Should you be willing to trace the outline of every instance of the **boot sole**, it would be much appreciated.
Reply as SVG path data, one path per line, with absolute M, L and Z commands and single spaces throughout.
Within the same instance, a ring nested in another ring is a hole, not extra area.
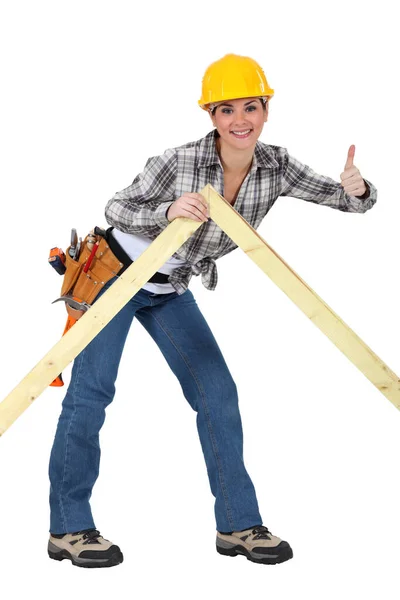
M 99 568 L 110 567 L 115 566 L 123 562 L 123 556 L 122 552 L 116 552 L 110 557 L 106 559 L 91 559 L 75 557 L 65 550 L 62 550 L 58 552 L 54 552 L 48 549 L 48 554 L 51 559 L 59 561 L 66 559 L 70 560 L 74 566 L 82 567 L 87 568 Z
M 216 545 L 217 552 L 222 555 L 229 556 L 233 557 L 242 555 L 246 557 L 249 561 L 261 564 L 267 564 L 272 565 L 281 563 L 293 558 L 293 551 L 289 546 L 279 551 L 279 554 L 275 555 L 265 555 L 261 558 L 256 558 L 248 551 L 243 547 L 239 545 L 228 548 L 224 548 Z

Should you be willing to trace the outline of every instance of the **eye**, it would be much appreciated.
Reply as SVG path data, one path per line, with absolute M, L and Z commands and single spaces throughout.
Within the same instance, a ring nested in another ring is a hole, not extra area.
M 232 113 L 232 109 L 228 108 L 222 108 L 221 111 L 223 114 L 230 114 Z
M 252 112 L 256 110 L 257 110 L 257 109 L 256 105 L 251 105 L 247 107 L 246 106 L 246 110 L 249 112 Z

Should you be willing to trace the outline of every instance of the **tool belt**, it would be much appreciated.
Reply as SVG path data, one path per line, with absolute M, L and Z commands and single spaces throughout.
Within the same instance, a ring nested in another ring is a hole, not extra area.
M 133 262 L 111 233 L 113 226 L 105 231 L 105 237 L 100 237 L 99 245 L 88 270 L 84 273 L 84 268 L 91 252 L 87 246 L 88 236 L 83 241 L 79 255 L 78 260 L 72 258 L 69 253 L 70 245 L 65 253 L 65 265 L 66 269 L 61 290 L 61 296 L 70 296 L 79 301 L 90 305 L 107 282 L 117 275 L 120 276 Z M 155 283 L 168 283 L 168 275 L 157 272 L 148 281 Z M 75 319 L 79 318 L 85 312 L 73 308 L 66 303 L 67 312 Z
M 106 230 L 106 238 L 108 242 L 110 248 L 114 255 L 123 265 L 118 275 L 120 275 L 134 262 L 126 253 L 110 232 L 115 228 L 111 227 Z M 166 284 L 164 283 L 168 283 L 169 276 L 163 273 L 157 272 L 148 280 L 148 282 Z

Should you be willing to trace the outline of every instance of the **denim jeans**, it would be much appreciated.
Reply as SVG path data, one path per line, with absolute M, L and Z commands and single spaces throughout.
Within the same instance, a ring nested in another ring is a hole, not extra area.
M 113 400 L 119 363 L 129 329 L 134 315 L 153 338 L 179 381 L 186 399 L 197 414 L 196 422 L 212 493 L 215 499 L 216 530 L 224 532 L 245 529 L 262 523 L 254 487 L 243 462 L 243 435 L 236 387 L 221 352 L 211 331 L 199 309 L 190 289 L 183 293 L 157 294 L 141 289 L 84 349 L 75 359 L 69 386 L 63 402 L 50 458 L 49 470 L 50 482 L 50 532 L 60 534 L 95 527 L 89 502 L 94 484 L 98 476 L 100 459 L 99 432 L 105 420 L 105 409 Z M 104 286 L 97 298 L 114 282 L 115 278 Z

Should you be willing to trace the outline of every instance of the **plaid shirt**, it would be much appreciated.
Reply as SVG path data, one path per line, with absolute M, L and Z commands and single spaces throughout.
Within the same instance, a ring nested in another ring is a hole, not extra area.
M 172 202 L 187 192 L 200 192 L 209 182 L 220 195 L 224 196 L 223 169 L 216 148 L 214 130 L 201 139 L 167 151 L 160 156 L 153 157 L 148 160 L 142 173 L 138 174 L 130 186 L 115 195 L 106 205 L 105 216 L 108 223 L 123 232 L 144 235 L 153 241 L 169 223 L 165 214 Z M 258 227 L 279 196 L 290 196 L 320 204 L 346 212 L 364 213 L 376 203 L 377 191 L 373 184 L 365 179 L 367 191 L 361 198 L 346 194 L 341 184 L 326 176 L 320 175 L 288 154 L 287 148 L 262 143 L 258 141 L 256 145 L 251 168 L 242 185 L 234 205 L 235 210 L 254 228 Z M 227 235 L 210 219 L 201 226 L 173 256 L 187 260 L 187 264 L 174 270 L 168 280 L 180 295 L 187 289 L 191 276 L 201 274 L 203 283 L 207 289 L 214 290 L 217 284 L 217 270 L 215 260 L 238 248 Z

